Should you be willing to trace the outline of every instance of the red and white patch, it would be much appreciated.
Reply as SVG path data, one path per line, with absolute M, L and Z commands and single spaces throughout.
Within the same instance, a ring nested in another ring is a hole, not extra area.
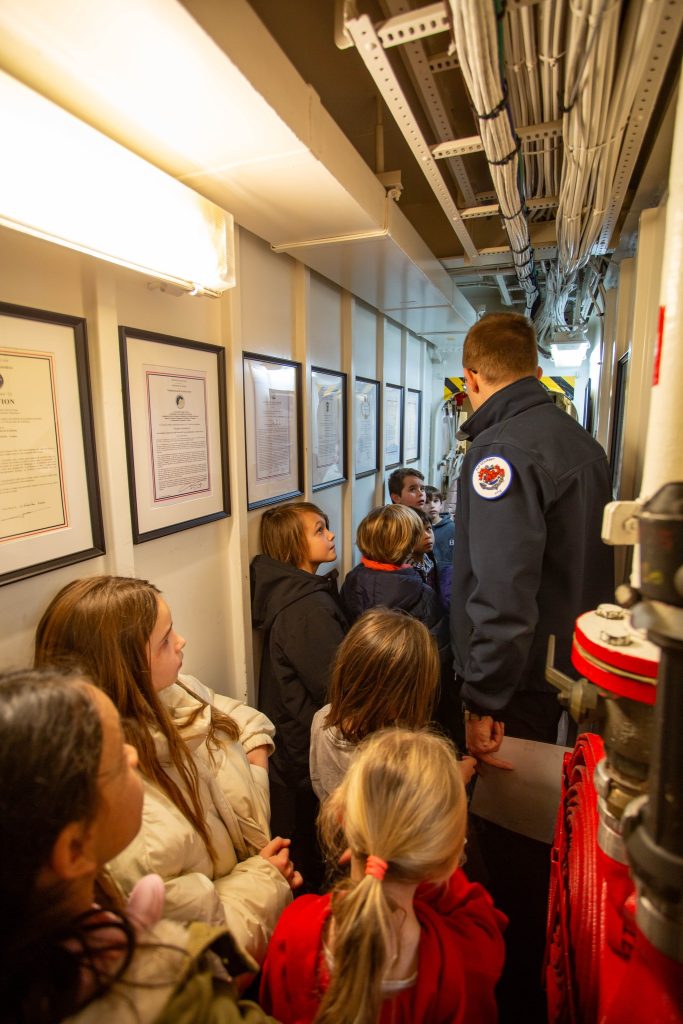
M 512 467 L 503 457 L 493 455 L 481 460 L 475 467 L 472 474 L 472 484 L 476 493 L 483 498 L 489 500 L 496 499 L 502 496 L 508 489 L 512 480 Z

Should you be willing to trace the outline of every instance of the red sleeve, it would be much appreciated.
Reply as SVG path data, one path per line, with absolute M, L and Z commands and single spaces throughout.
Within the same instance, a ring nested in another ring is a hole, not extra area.
M 262 972 L 260 991 L 260 1005 L 278 1020 L 295 1020 L 301 1024 L 307 1024 L 313 1020 L 318 1009 L 320 984 L 317 975 L 323 925 L 329 911 L 329 897 L 301 896 L 284 911 L 279 920 L 269 944 Z
M 440 930 L 446 930 L 453 946 L 457 948 L 464 972 L 466 991 L 464 1022 L 468 1024 L 492 1024 L 498 1019 L 494 990 L 503 968 L 505 949 L 502 933 L 507 923 L 507 917 L 495 908 L 490 896 L 479 883 L 470 883 L 463 871 L 458 869 L 444 886 L 422 885 L 417 889 L 415 904 L 418 917 L 422 918 L 420 911 L 432 919 L 436 917 Z

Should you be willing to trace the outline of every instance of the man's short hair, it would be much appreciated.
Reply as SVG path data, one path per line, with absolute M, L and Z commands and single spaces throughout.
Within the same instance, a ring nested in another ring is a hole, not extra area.
M 478 373 L 486 383 L 496 385 L 535 375 L 538 365 L 538 352 L 534 327 L 526 317 L 513 313 L 497 313 L 484 316 L 470 329 L 465 339 L 463 350 L 463 367 Z
M 417 469 L 409 467 L 401 467 L 393 471 L 388 479 L 388 490 L 390 495 L 401 495 L 403 489 L 405 478 L 409 476 L 414 476 L 423 481 L 424 477 L 423 473 Z
M 433 485 L 428 485 L 425 489 L 426 500 L 430 500 L 437 499 L 443 503 L 444 497 L 442 492 Z

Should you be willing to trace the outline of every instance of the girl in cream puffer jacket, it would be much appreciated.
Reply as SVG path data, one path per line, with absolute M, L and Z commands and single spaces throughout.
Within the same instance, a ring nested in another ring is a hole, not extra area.
M 76 666 L 111 698 L 121 717 L 127 741 L 137 749 L 145 791 L 142 830 L 129 847 L 112 860 L 112 872 L 126 893 L 145 874 L 156 871 L 166 884 L 166 915 L 181 921 L 199 920 L 230 928 L 240 948 L 260 963 L 277 918 L 301 880 L 289 856 L 288 839 L 269 839 L 268 755 L 272 752 L 273 725 L 265 716 L 236 701 L 217 696 L 194 679 L 180 679 L 185 641 L 174 629 L 170 609 L 157 589 L 147 581 L 121 577 L 102 576 L 72 581 L 51 601 L 36 630 L 35 666 Z
M 161 698 L 194 757 L 199 775 L 199 796 L 216 857 L 213 863 L 205 842 L 166 794 L 146 779 L 141 830 L 131 844 L 109 864 L 109 870 L 127 893 L 142 876 L 154 872 L 164 879 L 166 892 L 165 917 L 226 925 L 240 947 L 260 962 L 277 919 L 291 900 L 290 886 L 280 872 L 258 853 L 270 841 L 268 769 L 248 763 L 246 753 L 264 745 L 272 751 L 274 726 L 263 714 L 235 700 L 214 693 L 192 676 L 180 675 L 177 683 L 162 691 Z M 211 704 L 230 716 L 240 728 L 240 741 L 231 743 L 222 742 L 218 750 L 207 748 Z M 153 732 L 157 753 L 164 770 L 180 787 L 181 781 L 168 754 L 168 743 L 161 732 Z

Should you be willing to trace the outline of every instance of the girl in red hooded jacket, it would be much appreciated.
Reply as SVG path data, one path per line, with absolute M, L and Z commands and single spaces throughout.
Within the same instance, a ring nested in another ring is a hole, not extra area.
M 320 828 L 330 853 L 346 848 L 351 867 L 350 879 L 335 887 L 328 896 L 303 896 L 283 913 L 269 947 L 264 967 L 261 994 L 262 1005 L 284 1024 L 495 1024 L 497 1017 L 494 988 L 502 970 L 504 951 L 502 932 L 505 921 L 481 886 L 469 883 L 461 868 L 467 813 L 464 787 L 452 745 L 439 736 L 395 728 L 371 735 L 362 745 L 343 782 L 323 805 Z

